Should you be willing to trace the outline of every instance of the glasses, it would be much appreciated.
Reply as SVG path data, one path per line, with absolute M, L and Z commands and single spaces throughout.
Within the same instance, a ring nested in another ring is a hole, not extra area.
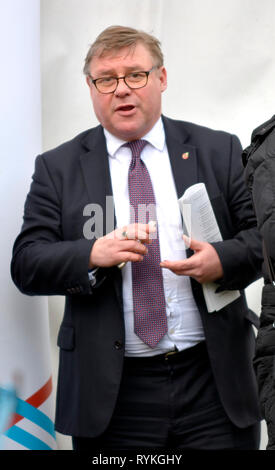
M 116 91 L 119 81 L 119 80 L 123 79 L 125 84 L 131 89 L 137 89 L 145 87 L 147 84 L 149 74 L 155 69 L 159 66 L 154 66 L 148 71 L 141 71 L 133 72 L 121 77 L 114 77 L 108 76 L 96 79 L 92 79 L 89 75 L 91 81 L 95 86 L 100 93 L 106 94 L 113 93 Z

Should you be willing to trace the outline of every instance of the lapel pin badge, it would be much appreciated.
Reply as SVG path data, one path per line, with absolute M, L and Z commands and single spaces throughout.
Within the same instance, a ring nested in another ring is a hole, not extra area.
M 186 152 L 182 154 L 182 159 L 187 160 L 189 157 L 189 152 Z

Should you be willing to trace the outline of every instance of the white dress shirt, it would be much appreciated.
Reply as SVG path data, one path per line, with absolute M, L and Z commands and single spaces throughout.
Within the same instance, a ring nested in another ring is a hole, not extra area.
M 134 324 L 132 290 L 131 264 L 129 261 L 122 270 L 124 315 L 126 335 L 126 356 L 147 356 L 164 353 L 176 347 L 180 350 L 191 347 L 204 339 L 204 332 L 200 315 L 193 296 L 189 277 L 176 275 L 169 270 L 163 268 L 163 276 L 168 326 L 168 332 L 153 350 L 134 333 Z M 182 239 L 182 224 L 175 186 L 168 153 L 166 145 L 162 119 L 160 118 L 151 131 L 143 137 L 148 143 L 143 150 L 141 156 L 149 172 L 155 195 L 161 260 L 178 260 L 186 258 L 186 252 L 185 245 Z M 107 144 L 117 226 L 122 227 L 130 223 L 130 210 L 128 188 L 128 171 L 131 159 L 131 149 L 122 146 L 125 142 L 112 135 L 108 131 L 104 130 Z

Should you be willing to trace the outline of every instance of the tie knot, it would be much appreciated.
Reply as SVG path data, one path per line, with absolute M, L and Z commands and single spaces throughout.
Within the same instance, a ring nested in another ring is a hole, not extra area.
M 147 144 L 147 141 L 141 139 L 139 140 L 132 141 L 127 143 L 127 145 L 131 150 L 133 158 L 134 157 L 139 157 L 143 149 Z

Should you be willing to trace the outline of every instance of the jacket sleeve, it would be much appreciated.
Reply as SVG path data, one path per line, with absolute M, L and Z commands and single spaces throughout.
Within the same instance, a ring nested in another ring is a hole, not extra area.
M 257 224 L 263 238 L 266 250 L 271 259 L 272 264 L 275 266 L 275 246 L 274 242 L 275 238 L 275 129 L 274 129 L 250 158 L 248 161 L 246 169 L 246 178 L 248 186 L 251 190 L 255 211 L 257 218 Z
M 262 264 L 263 260 L 262 255 L 261 237 L 258 230 L 254 211 L 250 194 L 245 184 L 243 168 L 241 162 L 241 155 L 242 151 L 240 143 L 237 137 L 231 136 L 231 149 L 230 162 L 228 168 L 227 182 L 225 190 L 227 206 L 230 214 L 231 224 L 231 237 L 226 237 L 223 241 L 212 243 L 220 258 L 224 273 L 223 278 L 218 282 L 219 286 L 218 291 L 225 290 L 243 289 L 262 276 Z
M 22 229 L 14 244 L 11 265 L 11 274 L 14 282 L 21 292 L 30 295 L 54 295 L 83 294 L 91 294 L 91 289 L 88 274 L 89 257 L 93 242 L 84 238 L 73 240 L 64 240 L 62 233 L 62 210 L 61 197 L 50 175 L 45 162 L 43 156 L 37 156 L 32 184 L 25 203 L 24 218 Z
M 251 192 L 259 230 L 262 236 L 264 244 L 264 248 L 267 255 L 266 263 L 275 269 L 275 158 L 275 128 L 263 141 L 259 147 L 250 155 L 245 171 L 246 182 Z M 263 287 L 262 294 L 262 309 L 260 317 L 260 325 L 256 339 L 256 348 L 254 362 L 255 369 L 259 391 L 259 397 L 262 415 L 266 422 L 268 433 L 268 450 L 275 450 L 275 287 L 272 283 L 268 283 Z M 269 271 L 267 264 L 266 266 L 267 271 Z
M 256 374 L 259 392 L 259 398 L 262 415 L 266 422 L 268 430 L 268 434 L 269 440 L 267 448 L 275 450 L 275 288 L 272 284 L 268 284 L 263 287 L 262 296 L 262 309 L 260 317 L 260 326 L 256 340 L 256 350 L 254 360 L 254 366 Z

